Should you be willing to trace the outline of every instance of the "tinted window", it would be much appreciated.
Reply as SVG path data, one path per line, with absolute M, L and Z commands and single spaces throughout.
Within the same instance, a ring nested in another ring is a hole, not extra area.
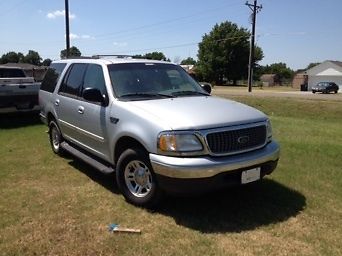
M 104 79 L 102 67 L 99 65 L 89 64 L 85 75 L 84 78 L 84 83 L 83 87 L 86 88 L 94 88 L 98 89 L 103 93 L 101 94 L 106 94 L 105 81 Z
M 52 93 L 54 90 L 56 86 L 58 80 L 60 76 L 66 65 L 65 63 L 52 63 L 46 73 L 42 82 L 41 87 L 40 89 L 46 91 L 47 91 Z
M 20 69 L 10 68 L 0 68 L 0 78 L 12 78 L 25 77 L 25 75 L 24 71 Z
M 69 69 L 67 74 L 64 80 L 59 92 L 75 96 L 79 96 L 79 91 L 83 83 L 84 74 L 87 67 L 87 64 L 73 64 Z

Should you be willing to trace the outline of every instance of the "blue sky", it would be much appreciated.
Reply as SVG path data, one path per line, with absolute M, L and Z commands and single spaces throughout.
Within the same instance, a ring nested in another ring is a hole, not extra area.
M 251 12 L 245 4 L 246 0 L 175 0 L 169 1 L 143 0 L 69 0 L 69 4 L 71 19 L 70 30 L 72 34 L 71 45 L 77 46 L 81 51 L 83 55 L 104 54 L 142 54 L 153 51 L 161 51 L 174 62 L 189 57 L 197 58 L 198 43 L 205 33 L 209 33 L 214 25 L 227 20 L 236 23 L 242 27 L 250 29 L 249 17 Z M 257 17 L 257 43 L 263 50 L 265 56 L 261 64 L 269 64 L 277 62 L 284 62 L 293 69 L 305 68 L 310 62 L 320 62 L 326 60 L 342 60 L 342 0 L 259 0 L 257 4 L 262 4 L 263 8 Z M 0 41 L 0 55 L 12 50 L 26 53 L 30 49 L 38 51 L 43 58 L 58 59 L 60 51 L 65 48 L 64 0 L 13 0 L 9 1 L 1 0 L 0 5 L 1 14 L 0 19 L 1 34 Z

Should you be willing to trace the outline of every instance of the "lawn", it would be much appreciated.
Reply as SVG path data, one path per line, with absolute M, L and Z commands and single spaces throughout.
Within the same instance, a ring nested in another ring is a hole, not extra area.
M 233 188 L 203 196 L 183 198 L 167 197 L 158 210 L 152 212 L 129 205 L 118 192 L 114 177 L 102 175 L 78 160 L 58 157 L 51 152 L 46 129 L 35 115 L 0 116 L 0 255 L 342 255 L 342 101 L 326 101 L 280 98 L 261 98 L 234 96 L 234 99 L 256 107 L 269 115 L 273 123 L 274 137 L 281 143 L 281 157 L 278 167 L 274 173 L 259 183 L 238 188 Z M 112 222 L 125 227 L 142 229 L 142 234 L 108 233 L 107 228 Z

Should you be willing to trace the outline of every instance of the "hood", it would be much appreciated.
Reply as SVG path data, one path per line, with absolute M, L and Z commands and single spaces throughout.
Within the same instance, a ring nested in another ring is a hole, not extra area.
M 210 96 L 206 97 L 199 96 L 201 97 L 183 97 L 164 99 L 141 101 L 134 101 L 126 102 L 134 108 L 138 108 L 140 113 L 145 111 L 148 117 L 156 117 L 156 121 L 161 121 L 164 123 L 169 125 L 172 130 L 205 129 L 244 124 L 267 120 L 266 115 L 256 109 L 237 102 L 221 98 Z

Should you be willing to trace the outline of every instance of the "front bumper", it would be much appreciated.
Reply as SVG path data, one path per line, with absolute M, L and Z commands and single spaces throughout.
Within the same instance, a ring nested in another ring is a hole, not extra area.
M 196 194 L 216 190 L 223 188 L 242 184 L 241 179 L 242 171 L 260 167 L 260 178 L 273 172 L 277 165 L 279 157 L 279 145 L 273 141 L 261 149 L 233 156 L 221 157 L 180 158 L 163 156 L 150 154 L 150 158 L 152 166 L 156 175 L 159 186 L 166 192 L 174 194 Z
M 154 171 L 157 175 L 171 178 L 184 179 L 189 179 L 208 178 L 223 173 L 241 169 L 244 169 L 255 166 L 260 166 L 268 162 L 275 162 L 279 159 L 280 149 L 278 143 L 273 141 L 261 149 L 236 155 L 221 157 L 215 157 L 205 156 L 207 157 L 186 158 L 174 157 L 150 154 L 150 160 Z

